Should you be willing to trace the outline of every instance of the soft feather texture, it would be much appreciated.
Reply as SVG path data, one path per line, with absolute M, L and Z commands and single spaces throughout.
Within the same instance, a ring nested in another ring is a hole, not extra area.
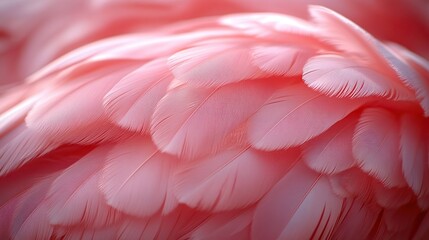
M 407 82 L 410 87 L 413 88 L 416 93 L 418 99 L 425 113 L 425 117 L 429 117 L 429 83 L 426 78 L 429 78 L 429 62 L 425 59 L 401 47 L 395 46 L 395 50 L 399 48 L 398 53 L 400 56 L 404 58 L 405 63 L 411 65 L 412 67 L 417 73 L 412 73 L 414 78 L 411 79 Z
M 305 142 L 310 139 L 319 135 L 337 122 L 362 105 L 360 101 L 340 100 L 331 98 L 315 92 L 302 85 L 288 85 L 276 91 L 255 115 L 251 117 L 249 124 L 248 136 L 251 143 L 255 148 L 266 150 L 272 150 L 296 146 Z
M 222 211 L 245 207 L 259 200 L 280 178 L 291 166 L 297 159 L 297 153 L 293 151 L 286 153 L 279 152 L 267 153 L 259 151 L 246 147 L 247 148 L 229 149 L 212 156 L 206 158 L 197 162 L 191 162 L 181 166 L 175 176 L 176 188 L 176 195 L 179 201 L 189 206 L 205 210 Z
M 95 121 L 101 117 L 103 113 L 102 104 L 102 98 L 111 87 L 123 76 L 131 69 L 122 65 L 95 72 L 87 76 L 82 77 L 81 81 L 74 81 L 69 88 L 63 88 L 63 91 L 58 91 L 38 102 L 29 113 L 26 119 L 27 124 L 32 128 L 40 131 L 44 131 L 53 134 L 63 134 L 72 129 L 83 125 L 87 125 Z M 65 117 L 68 121 L 62 121 Z
M 381 108 L 367 108 L 362 114 L 358 123 L 353 141 L 353 154 L 356 159 L 363 170 L 378 179 L 389 187 L 397 187 L 404 186 L 405 182 L 402 172 L 399 145 L 399 125 L 398 120 L 395 115 Z
M 429 193 L 429 172 L 427 168 L 428 160 L 428 153 L 427 142 L 424 129 L 423 128 L 423 119 L 408 114 L 401 117 L 400 126 L 400 146 L 402 162 L 402 170 L 406 181 L 413 190 L 415 194 L 421 196 Z
M 224 138 L 227 135 L 250 117 L 265 101 L 273 91 L 273 86 L 264 84 L 263 80 L 260 81 L 237 83 L 218 88 L 193 88 L 186 85 L 180 86 L 169 91 L 159 103 L 152 118 L 151 128 L 151 132 L 154 142 L 162 151 L 180 156 L 189 157 L 201 156 L 216 151 Z
M 151 117 L 159 100 L 165 95 L 168 86 L 173 78 L 167 67 L 166 59 L 160 59 L 145 64 L 134 71 L 128 74 L 117 83 L 103 98 L 103 104 L 106 112 L 112 120 L 124 128 L 140 132 L 149 132 L 149 128 Z
M 346 118 L 333 126 L 327 131 L 321 135 L 309 141 L 303 145 L 303 159 L 309 167 L 317 171 L 328 174 L 334 174 L 349 169 L 355 165 L 355 160 L 352 151 L 352 141 L 358 117 L 354 114 Z
M 172 179 L 173 170 L 178 160 L 171 156 L 161 153 L 153 144 L 149 138 L 137 137 L 116 145 L 110 152 L 106 158 L 106 164 L 102 172 L 102 177 L 100 181 L 101 189 L 105 196 L 108 204 L 128 214 L 144 217 L 150 216 L 160 211 L 165 215 L 177 207 L 177 201 L 173 195 Z
M 0 238 L 9 239 L 332 239 L 423 239 L 428 232 L 429 186 L 427 97 L 428 63 L 400 47 L 382 42 L 342 16 L 322 7 L 311 7 L 312 21 L 271 13 L 236 14 L 225 16 L 214 16 L 219 9 L 209 9 L 210 17 L 180 22 L 145 32 L 132 24 L 108 26 L 110 21 L 97 23 L 107 32 L 137 30 L 138 34 L 118 36 L 77 49 L 28 78 L 28 82 L 0 95 Z M 121 14 L 128 14 L 118 6 L 129 4 L 139 16 L 136 24 L 151 22 L 138 6 L 156 8 L 159 13 L 175 7 L 166 2 L 102 0 L 89 3 L 95 9 L 113 5 Z M 37 55 L 33 45 L 30 49 L 16 49 L 32 56 L 25 65 L 30 68 L 52 53 Z M 68 33 L 75 38 L 80 32 L 95 29 L 81 21 L 82 27 Z M 221 0 L 231 11 L 240 0 Z M 205 3 L 197 3 L 187 13 L 205 9 Z M 60 41 L 50 46 L 51 50 L 61 45 Z M 106 15 L 116 16 L 112 8 Z M 58 37 L 69 39 L 63 31 Z
M 353 200 L 350 207 L 345 214 L 344 218 L 340 222 L 333 235 L 333 239 L 343 239 L 358 240 L 363 239 L 370 238 L 371 231 L 376 223 L 378 217 L 381 212 L 381 208 L 374 204 L 367 204 L 361 201 L 357 200 Z
M 209 218 L 196 229 L 191 236 L 191 239 L 217 240 L 221 238 L 227 240 L 227 239 L 234 240 L 245 239 L 249 239 L 249 233 L 247 228 L 249 227 L 252 220 L 254 208 L 242 211 L 230 212 L 216 214 Z M 229 238 L 225 238 L 226 235 Z
M 113 223 L 117 218 L 119 214 L 117 213 L 104 202 L 103 196 L 98 189 L 98 183 L 101 173 L 101 168 L 105 157 L 109 148 L 106 146 L 94 150 L 77 162 L 65 170 L 52 184 L 47 195 L 47 201 L 50 207 L 49 212 L 50 223 L 56 225 L 76 225 L 82 223 L 86 223 L 98 227 Z
M 298 46 L 287 46 L 259 45 L 252 48 L 251 52 L 252 56 L 252 62 L 262 70 L 270 74 L 277 75 L 289 76 L 293 76 L 302 74 L 304 64 L 314 53 L 312 49 L 310 49 Z
M 191 84 L 197 86 L 221 86 L 229 83 L 238 82 L 247 79 L 256 78 L 261 75 L 258 68 L 252 64 L 250 48 L 245 46 L 241 46 L 236 44 L 208 44 L 206 45 L 198 46 L 181 51 L 175 54 L 169 58 L 169 64 L 172 72 L 176 79 L 182 82 Z
M 337 55 L 320 55 L 310 59 L 304 67 L 304 72 L 303 79 L 308 86 L 329 96 L 346 97 L 354 98 L 372 96 L 381 96 L 392 99 L 399 100 L 410 100 L 410 91 L 404 86 L 394 82 L 387 76 L 371 68 L 360 64 L 346 57 Z
M 299 239 L 322 238 L 329 238 L 341 213 L 343 200 L 332 192 L 328 180 L 324 177 L 316 174 L 301 164 L 296 164 L 279 182 L 262 200 L 256 209 L 252 227 L 252 239 Z M 269 221 L 269 226 L 265 223 Z
M 19 198 L 19 201 L 14 209 L 13 220 L 11 223 L 11 234 L 17 239 L 46 239 L 53 233 L 53 226 L 49 224 L 48 213 L 49 206 L 44 199 L 45 195 L 47 192 L 50 184 L 56 175 L 53 175 L 44 179 L 33 186 Z

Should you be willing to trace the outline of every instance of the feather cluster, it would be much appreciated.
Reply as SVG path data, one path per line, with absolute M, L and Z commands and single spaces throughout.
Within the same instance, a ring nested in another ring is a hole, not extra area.
M 341 15 L 322 7 L 310 7 L 311 20 L 307 21 L 279 14 L 245 14 L 217 17 L 170 26 L 152 35 L 142 34 L 126 35 L 86 46 L 66 54 L 31 77 L 31 82 L 3 96 L 0 102 L 0 234 L 1 238 L 32 239 L 390 239 L 422 239 L 429 234 L 429 122 L 429 62 L 399 46 L 386 45 Z

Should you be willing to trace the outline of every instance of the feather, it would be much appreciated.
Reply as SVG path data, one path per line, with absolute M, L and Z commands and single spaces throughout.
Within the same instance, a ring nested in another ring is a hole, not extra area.
M 170 90 L 164 98 L 158 104 L 152 119 L 151 128 L 152 137 L 155 143 L 163 152 L 188 157 L 196 157 L 216 151 L 224 137 L 246 120 L 259 108 L 272 92 L 275 87 L 269 84 L 265 84 L 261 81 L 255 81 L 232 84 L 221 88 L 201 89 L 192 88 L 186 85 L 181 86 Z
M 310 8 L 310 12 L 315 22 L 319 25 L 321 30 L 320 33 L 327 41 L 332 43 L 337 48 L 344 52 L 358 57 L 358 59 L 366 65 L 383 74 L 391 78 L 391 83 L 396 86 L 403 84 L 414 87 L 414 89 L 418 89 L 420 80 L 416 80 L 418 77 L 413 70 L 403 63 L 396 57 L 385 46 L 364 30 L 346 18 L 326 8 L 314 6 Z M 414 93 L 408 89 L 404 89 L 409 91 L 408 92 L 407 96 L 414 97 Z
M 259 200 L 284 174 L 297 159 L 298 155 L 295 151 L 287 152 L 261 152 L 248 148 L 226 150 L 217 154 L 198 161 L 191 161 L 181 165 L 175 175 L 175 192 L 179 202 L 183 203 L 193 208 L 197 208 L 202 210 L 221 211 L 243 208 L 252 204 Z
M 413 239 L 418 240 L 422 240 L 429 236 L 429 212 L 427 212 L 422 216 L 422 220 L 417 228 L 415 233 Z
M 379 108 L 366 108 L 363 112 L 358 122 L 353 140 L 353 154 L 362 170 L 381 181 L 384 184 L 389 187 L 401 187 L 406 185 L 402 172 L 399 145 L 399 124 L 395 116 L 386 110 Z
M 221 213 L 212 216 L 205 221 L 191 234 L 191 239 L 213 240 L 224 239 L 222 240 L 250 239 L 249 232 L 250 234 L 249 227 L 253 217 L 253 213 L 254 209 L 253 209 Z
M 376 223 L 377 218 L 382 211 L 382 209 L 374 204 L 370 204 L 362 202 L 358 200 L 353 200 L 352 206 L 347 212 L 344 218 L 338 225 L 333 235 L 332 239 L 347 239 L 352 240 L 369 239 L 369 235 Z
M 103 103 L 106 113 L 113 122 L 126 129 L 139 132 L 148 132 L 151 117 L 159 100 L 166 94 L 167 88 L 173 78 L 167 67 L 165 59 L 159 59 L 145 64 L 139 68 L 124 77 L 104 96 Z
M 15 106 L 2 113 L 0 116 L 0 137 L 4 137 L 7 133 L 17 127 L 22 123 L 29 111 L 37 100 L 42 96 L 40 95 L 36 95 L 34 96 L 29 98 L 19 103 Z
M 105 239 L 109 240 L 114 238 L 111 236 L 115 236 L 118 230 L 119 226 L 113 224 L 113 226 L 94 228 L 88 228 L 76 226 L 77 227 L 69 227 L 65 228 L 56 226 L 54 233 L 54 239 L 71 240 L 75 240 L 80 239 L 84 240 L 89 239 L 94 240 Z
M 242 15 L 232 15 L 223 17 L 220 19 L 220 23 L 229 27 L 239 30 L 247 35 L 270 41 L 277 40 L 283 43 L 289 43 L 296 44 L 297 42 L 305 45 L 318 47 L 323 45 L 315 36 L 316 30 L 315 26 L 309 22 L 292 16 L 272 13 L 252 13 L 254 14 Z
M 205 30 L 165 36 L 150 34 L 141 36 L 141 34 L 129 35 L 118 38 L 121 41 L 129 41 L 125 44 L 118 44 L 117 46 L 95 55 L 88 60 L 90 61 L 103 61 L 115 59 L 121 60 L 119 59 L 138 60 L 138 61 L 151 60 L 163 57 L 167 57 L 183 49 L 196 43 L 197 42 L 209 39 L 224 38 L 238 35 L 237 33 L 229 30 L 219 29 L 212 29 L 208 30 Z
M 90 146 L 65 145 L 55 149 L 44 155 L 33 159 L 27 164 L 18 169 L 0 177 L 0 189 L 2 189 L 0 196 L 0 206 L 1 206 L 11 199 L 16 198 L 24 192 L 28 190 L 34 184 L 47 176 L 65 168 L 66 168 L 81 158 L 90 151 L 94 147 Z
M 411 187 L 416 195 L 422 195 L 429 194 L 429 171 L 427 163 L 428 155 L 427 143 L 423 128 L 424 124 L 424 120 L 410 114 L 401 116 L 400 131 L 400 151 L 402 159 L 402 168 L 404 177 L 409 186 Z
M 354 166 L 355 162 L 352 151 L 352 142 L 354 131 L 358 117 L 354 114 L 339 122 L 333 126 L 321 135 L 311 140 L 303 145 L 303 159 L 309 167 L 316 171 L 327 174 L 334 174 L 348 169 Z
M 417 60 L 415 57 L 414 60 L 420 62 L 415 65 L 408 63 L 393 53 L 391 49 L 388 48 L 380 43 L 378 43 L 379 52 L 381 53 L 391 69 L 394 71 L 395 75 L 400 81 L 400 83 L 406 85 L 411 91 L 414 97 L 413 99 L 420 103 L 420 105 L 424 112 L 427 117 L 429 114 L 429 84 L 427 80 L 429 72 L 429 63 L 422 59 Z
M 120 64 L 115 67 L 107 68 L 102 68 L 71 83 L 56 91 L 52 94 L 47 96 L 42 100 L 38 101 L 30 111 L 26 118 L 26 122 L 29 127 L 53 136 L 58 135 L 63 135 L 68 131 L 78 127 L 87 125 L 99 119 L 103 114 L 102 99 L 108 90 L 122 77 L 133 69 Z
M 324 7 L 318 6 L 311 6 L 309 9 L 312 19 L 317 25 L 317 29 L 319 30 L 318 35 L 323 39 L 334 46 L 341 51 L 355 56 L 373 66 L 378 67 L 382 63 L 381 69 L 386 70 L 386 63 L 380 55 L 375 45 L 374 45 L 377 40 L 371 35 L 351 21 L 337 13 Z
M 172 55 L 169 59 L 169 66 L 174 76 L 178 81 L 191 84 L 195 86 L 215 87 L 244 80 L 257 78 L 261 76 L 260 70 L 252 64 L 250 49 L 245 46 L 241 46 L 237 44 L 231 44 L 219 43 L 217 44 L 208 44 L 189 48 Z
M 370 67 L 367 67 L 349 58 L 343 56 L 330 54 L 331 55 L 321 55 L 311 58 L 304 67 L 303 81 L 310 87 L 329 96 L 355 98 L 371 96 L 378 96 L 385 97 L 389 99 L 400 100 L 406 100 L 413 99 L 413 94 L 410 93 L 410 90 L 403 85 L 396 82 L 382 73 Z
M 386 227 L 389 232 L 393 233 L 393 235 L 399 239 L 411 239 L 411 236 L 415 233 L 414 230 L 415 225 L 419 222 L 419 214 L 421 210 L 414 206 L 407 205 L 402 207 L 393 209 L 386 209 L 383 213 L 382 221 L 386 224 Z
M 255 211 L 252 227 L 252 239 L 322 239 L 329 238 L 340 215 L 342 210 L 343 200 L 333 193 L 327 179 L 306 168 L 301 164 L 297 164 L 294 168 L 285 175 L 260 202 Z
M 384 208 L 398 208 L 402 206 L 407 204 L 414 199 L 414 197 L 413 193 L 410 189 L 406 187 L 400 188 L 394 187 L 396 188 L 387 188 L 378 182 L 373 184 L 374 192 L 374 196 L 375 200 L 378 204 Z
M 159 215 L 155 215 L 149 218 L 141 219 L 142 218 L 137 219 L 129 218 L 122 223 L 115 239 L 125 240 L 132 239 L 168 239 L 172 240 L 181 239 L 188 239 L 190 233 L 207 219 L 207 213 L 199 213 L 191 210 L 183 206 L 181 206 L 168 215 L 164 216 Z
M 55 175 L 52 175 L 40 181 L 22 195 L 19 199 L 19 201 L 15 208 L 13 218 L 11 225 L 11 235 L 16 239 L 49 239 L 54 228 L 49 224 L 47 213 L 49 208 L 44 198 L 47 191 Z
M 52 142 L 45 136 L 37 132 L 32 129 L 28 129 L 23 123 L 16 128 L 11 131 L 0 139 L 0 176 L 3 176 L 18 168 L 22 166 L 33 159 L 46 153 L 56 148 L 58 144 Z
M 74 225 L 84 223 L 90 226 L 97 227 L 108 225 L 116 221 L 119 215 L 111 208 L 106 203 L 102 194 L 98 189 L 98 183 L 100 176 L 100 171 L 104 160 L 110 146 L 106 145 L 95 149 L 71 166 L 63 171 L 61 175 L 53 182 L 47 196 L 47 200 L 49 204 L 49 216 L 51 224 L 60 225 Z
M 372 201 L 373 195 L 373 187 L 374 183 L 373 179 L 357 167 L 354 167 L 334 175 L 329 176 L 329 179 L 333 192 L 342 197 L 347 198 L 357 198 L 364 202 Z
M 305 86 L 299 85 L 291 85 L 278 90 L 271 97 L 251 118 L 249 122 L 248 138 L 252 145 L 258 149 L 267 150 L 272 150 L 296 146 L 305 142 L 319 135 L 362 105 L 363 101 L 343 100 L 327 97 L 319 93 L 313 91 Z
M 423 58 L 414 53 L 409 51 L 404 48 L 395 45 L 395 49 L 398 49 L 398 53 L 403 59 L 403 61 L 414 69 L 420 76 L 416 76 L 415 73 L 413 74 L 415 78 L 409 79 L 408 84 L 415 91 L 418 98 L 421 106 L 425 113 L 425 117 L 429 117 L 429 82 L 426 80 L 429 79 L 429 62 Z
M 166 154 L 161 153 L 153 144 L 149 137 L 135 137 L 135 138 L 116 144 L 107 157 L 106 165 L 104 167 L 100 185 L 108 204 L 113 207 L 128 214 L 140 217 L 147 217 L 156 213 L 161 210 L 163 214 L 167 214 L 173 210 L 177 205 L 177 201 L 172 194 L 172 181 L 171 179 L 172 171 L 178 159 Z
M 306 62 L 314 53 L 312 49 L 297 46 L 279 45 L 259 45 L 251 48 L 252 63 L 258 67 L 265 72 L 275 75 L 292 76 L 302 75 L 303 68 Z
M 14 210 L 15 210 L 20 200 L 17 196 L 8 198 L 6 202 L 1 201 L 0 206 L 0 213 L 1 219 L 0 232 L 0 236 L 4 237 L 5 238 L 9 236 L 11 236 L 11 228 L 13 221 Z

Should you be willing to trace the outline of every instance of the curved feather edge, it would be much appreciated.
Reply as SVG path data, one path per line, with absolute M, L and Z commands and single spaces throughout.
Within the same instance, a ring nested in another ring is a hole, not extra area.
M 257 81 L 237 83 L 218 88 L 195 88 L 185 85 L 170 90 L 157 106 L 151 122 L 151 132 L 153 140 L 161 151 L 187 158 L 193 158 L 213 153 L 217 151 L 225 137 L 246 120 L 261 106 L 275 89 L 275 85 L 262 81 Z
M 107 157 L 106 163 L 102 171 L 102 176 L 99 183 L 102 191 L 108 204 L 116 209 L 131 215 L 141 217 L 148 217 L 155 214 L 167 214 L 176 208 L 177 201 L 173 194 L 173 184 L 172 179 L 173 171 L 178 161 L 178 159 L 166 154 L 161 153 L 154 145 L 149 137 L 135 137 L 131 139 L 117 144 L 112 148 Z
M 399 84 L 388 76 L 370 67 L 367 67 L 349 58 L 343 56 L 331 54 L 327 54 L 314 57 L 309 60 L 304 67 L 303 81 L 310 87 L 329 96 L 353 98 L 358 98 L 372 96 L 378 96 L 385 97 L 389 99 L 400 100 L 413 100 L 414 96 L 410 92 L 408 88 L 402 84 Z
M 302 74 L 304 65 L 311 56 L 314 55 L 314 50 L 307 48 L 295 46 L 281 45 L 258 45 L 251 48 L 252 63 L 258 67 L 265 72 L 275 75 L 286 76 L 297 76 Z
M 393 45 L 392 49 L 399 57 L 403 61 L 414 69 L 420 76 L 416 76 L 416 73 L 412 73 L 415 78 L 408 79 L 407 84 L 415 91 L 420 102 L 421 107 L 424 111 L 425 117 L 429 117 L 429 62 L 423 58 L 404 48 L 397 45 Z
M 253 147 L 263 150 L 273 150 L 292 147 L 299 145 L 319 135 L 324 132 L 333 125 L 364 104 L 366 101 L 360 101 L 327 97 L 320 93 L 314 91 L 303 85 L 290 85 L 277 90 L 253 116 L 249 119 L 248 138 Z
M 303 152 L 303 159 L 309 167 L 316 171 L 327 174 L 335 174 L 353 167 L 356 163 L 352 151 L 352 141 L 355 128 L 358 118 L 358 114 L 352 114 L 334 125 L 324 133 L 317 137 L 309 141 L 302 146 Z
M 252 225 L 252 239 L 293 239 L 330 238 L 336 224 L 342 213 L 344 200 L 332 192 L 328 179 L 312 171 L 301 164 L 298 164 L 285 175 L 261 201 L 257 206 L 255 212 Z
M 185 239 L 189 239 L 191 232 L 203 223 L 208 218 L 207 213 L 200 213 L 180 205 L 176 210 L 165 216 L 155 215 L 149 218 L 142 219 L 140 218 L 129 218 L 121 224 L 115 238 L 123 240 L 134 239 L 164 239 L 168 240 Z
M 253 218 L 254 207 L 250 209 L 234 211 L 230 212 L 221 213 L 213 215 L 206 220 L 199 226 L 193 231 L 190 237 L 192 239 L 211 240 L 215 240 L 222 239 L 227 240 L 250 239 L 250 233 L 249 228 Z
M 337 226 L 332 236 L 333 239 L 348 239 L 353 240 L 368 239 L 370 234 L 376 223 L 378 216 L 382 213 L 382 209 L 374 204 L 370 204 L 356 199 L 350 200 L 351 198 L 347 201 L 352 201 L 351 206 L 345 214 L 344 218 Z
M 171 72 L 178 81 L 196 86 L 215 87 L 248 79 L 254 79 L 262 76 L 261 71 L 257 67 L 252 64 L 250 48 L 242 43 L 238 44 L 216 43 L 218 44 L 207 44 L 186 49 L 171 56 L 168 60 Z
M 215 212 L 229 210 L 246 207 L 256 202 L 282 177 L 298 158 L 298 151 L 280 152 L 266 152 L 258 151 L 247 147 L 245 148 L 229 149 L 216 154 L 201 160 L 191 161 L 181 165 L 175 174 L 175 194 L 179 202 L 183 203 L 193 208 Z M 247 190 L 252 188 L 252 192 Z
M 118 82 L 103 98 L 103 105 L 106 113 L 113 122 L 126 129 L 139 132 L 149 132 L 150 121 L 156 106 L 160 99 L 166 94 L 168 86 L 173 78 L 166 64 L 166 59 L 158 59 L 147 63 L 127 75 Z
M 399 145 L 400 141 L 399 131 L 399 123 L 395 115 L 381 108 L 366 108 L 363 112 L 358 122 L 353 140 L 353 154 L 362 170 L 376 178 L 388 187 L 404 187 L 406 184 L 402 171 Z
M 404 114 L 400 120 L 400 151 L 402 159 L 402 169 L 406 182 L 413 190 L 416 195 L 421 196 L 429 194 L 429 167 L 427 163 L 428 156 L 427 141 L 425 138 L 424 129 L 424 120 L 412 114 Z
M 49 223 L 48 214 L 47 214 L 49 207 L 44 198 L 52 181 L 55 177 L 55 175 L 51 175 L 36 184 L 22 195 L 14 211 L 13 217 L 13 221 L 11 225 L 11 235 L 16 239 L 49 239 L 53 231 L 53 227 Z
M 120 64 L 114 67 L 108 68 L 102 68 L 95 71 L 88 75 L 84 75 L 80 79 L 64 85 L 56 90 L 51 94 L 47 96 L 42 100 L 38 101 L 30 111 L 26 118 L 26 123 L 30 129 L 34 129 L 47 135 L 55 136 L 65 134 L 69 131 L 79 127 L 88 125 L 99 119 L 103 116 L 102 98 L 113 86 L 117 82 L 134 67 L 126 67 Z
M 63 171 L 59 177 L 55 179 L 51 186 L 47 195 L 47 201 L 49 205 L 49 215 L 50 223 L 56 225 L 67 225 L 69 226 L 84 223 L 90 226 L 99 227 L 111 224 L 116 221 L 120 215 L 112 208 L 107 205 L 100 190 L 98 188 L 98 182 L 100 177 L 102 165 L 111 146 L 106 144 L 93 150 L 74 164 Z

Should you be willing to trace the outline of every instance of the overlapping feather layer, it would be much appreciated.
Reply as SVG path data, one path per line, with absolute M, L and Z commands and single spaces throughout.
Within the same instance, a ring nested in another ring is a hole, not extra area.
M 342 16 L 322 7 L 311 7 L 312 21 L 306 21 L 279 14 L 240 14 L 210 19 L 199 25 L 199 20 L 161 30 L 157 35 L 129 35 L 92 44 L 67 54 L 34 75 L 31 83 L 6 96 L 0 104 L 0 221 L 0 236 L 18 239 L 337 239 L 422 239 L 429 234 L 429 168 L 428 164 L 429 62 L 402 48 L 384 44 Z

